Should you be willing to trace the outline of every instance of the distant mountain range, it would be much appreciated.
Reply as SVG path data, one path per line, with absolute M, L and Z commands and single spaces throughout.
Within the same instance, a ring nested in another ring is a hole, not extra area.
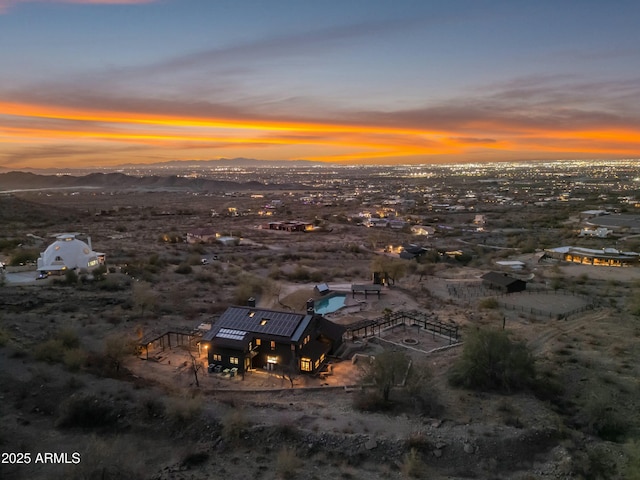
M 317 167 L 328 166 L 325 163 L 306 160 L 262 160 L 246 158 L 235 158 L 231 159 L 223 158 L 218 159 L 204 160 L 175 160 L 164 162 L 145 164 L 140 164 L 132 163 L 106 167 L 57 168 L 48 168 L 44 169 L 30 168 L 24 168 L 16 169 L 0 165 L 0 172 L 20 171 L 31 172 L 41 174 L 55 174 L 63 170 L 66 172 L 72 172 L 77 171 L 85 174 L 91 172 L 113 172 L 132 169 L 142 170 L 169 169 L 206 168 L 224 167 L 257 168 L 310 167 Z
M 154 175 L 140 177 L 121 173 L 93 173 L 81 176 L 63 175 L 41 175 L 28 172 L 13 172 L 0 173 L 0 191 L 24 190 L 29 189 L 52 189 L 92 187 L 115 190 L 138 189 L 160 190 L 167 189 L 202 191 L 227 191 L 276 189 L 287 188 L 292 189 L 309 188 L 303 185 L 295 184 L 266 185 L 256 181 L 251 181 L 246 183 L 200 178 L 188 178 L 171 175 L 164 176 Z
M 124 168 L 164 168 L 168 167 L 175 168 L 183 168 L 191 166 L 200 167 L 252 167 L 256 168 L 265 167 L 297 167 L 320 166 L 326 166 L 325 163 L 306 160 L 293 160 L 289 161 L 283 160 L 264 160 L 245 158 L 235 158 L 231 159 L 223 158 L 218 159 L 204 160 L 178 160 L 149 164 L 125 164 L 115 167 L 119 169 Z

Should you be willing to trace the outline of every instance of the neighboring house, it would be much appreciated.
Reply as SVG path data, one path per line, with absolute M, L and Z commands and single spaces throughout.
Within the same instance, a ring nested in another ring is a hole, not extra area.
M 513 293 L 523 291 L 526 289 L 526 282 L 522 280 L 511 277 L 507 274 L 495 272 L 489 272 L 481 277 L 485 286 L 492 289 L 499 290 L 505 293 Z
M 308 222 L 296 221 L 282 221 L 280 222 L 270 222 L 261 228 L 265 229 L 292 232 L 303 232 L 311 230 L 313 228 L 313 224 Z
M 473 223 L 476 225 L 482 226 L 486 224 L 487 223 L 485 215 L 480 214 L 476 214 Z
M 205 227 L 192 230 L 187 233 L 187 243 L 191 244 L 204 243 L 214 243 L 217 239 L 216 230 L 209 227 Z
M 560 260 L 576 263 L 599 266 L 623 266 L 638 265 L 640 262 L 640 254 L 635 252 L 624 252 L 613 248 L 591 249 L 580 247 L 565 246 L 549 249 L 545 249 L 545 253 L 551 257 Z
M 369 227 L 380 227 L 385 228 L 389 226 L 389 220 L 386 218 L 370 218 L 366 224 Z
M 608 229 L 604 227 L 599 227 L 595 229 L 587 228 L 580 229 L 579 237 L 590 237 L 605 238 L 610 236 L 613 232 L 613 230 Z
M 500 260 L 495 262 L 498 266 L 505 267 L 509 268 L 513 270 L 522 270 L 526 265 L 524 262 L 515 260 L 513 261 L 504 260 Z
M 280 370 L 286 368 L 301 372 L 317 372 L 326 359 L 327 355 L 334 353 L 341 343 L 345 328 L 315 314 L 311 310 L 304 314 L 267 310 L 249 306 L 234 306 L 228 308 L 202 338 L 202 344 L 208 351 L 208 360 L 210 365 L 217 365 L 223 368 L 237 368 L 239 374 L 252 369 Z
M 428 251 L 428 249 L 422 246 L 414 244 L 410 244 L 402 247 L 399 256 L 400 258 L 410 260 L 414 259 L 422 255 Z
M 398 219 L 391 219 L 393 220 L 389 220 L 388 225 L 390 228 L 395 229 L 401 229 L 407 226 L 408 224 L 406 221 Z
M 411 226 L 411 232 L 416 235 L 423 235 L 427 236 L 436 234 L 435 233 L 435 228 L 430 226 L 426 226 L 419 225 L 415 226 Z
M 106 255 L 92 250 L 90 237 L 87 243 L 77 239 L 73 233 L 65 233 L 57 236 L 56 241 L 49 246 L 45 251 L 41 253 L 37 261 L 37 270 L 42 274 L 56 274 L 61 275 L 67 270 L 71 270 L 90 271 L 105 263 Z

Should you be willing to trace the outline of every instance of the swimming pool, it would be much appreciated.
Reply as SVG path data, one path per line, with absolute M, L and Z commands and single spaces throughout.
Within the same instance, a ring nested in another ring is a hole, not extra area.
M 346 295 L 342 294 L 337 294 L 330 297 L 319 300 L 314 303 L 314 309 L 315 313 L 323 315 L 325 314 L 334 312 L 345 306 Z

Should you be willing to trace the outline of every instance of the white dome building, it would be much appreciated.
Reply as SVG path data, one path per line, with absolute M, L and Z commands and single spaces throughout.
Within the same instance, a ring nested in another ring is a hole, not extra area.
M 105 254 L 96 252 L 92 250 L 89 238 L 89 244 L 75 238 L 75 234 L 66 233 L 57 236 L 56 241 L 47 248 L 39 257 L 37 263 L 37 270 L 42 273 L 53 274 L 61 274 L 67 270 L 85 270 L 90 271 L 105 263 Z

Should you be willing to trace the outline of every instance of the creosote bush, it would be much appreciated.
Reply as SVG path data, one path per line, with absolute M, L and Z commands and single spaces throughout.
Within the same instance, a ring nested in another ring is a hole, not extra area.
M 496 309 L 499 307 L 499 303 L 497 299 L 492 297 L 491 297 L 483 299 L 479 303 L 479 307 L 482 309 Z
M 505 331 L 490 329 L 471 331 L 466 338 L 462 355 L 451 369 L 449 379 L 453 385 L 472 389 L 485 391 L 489 390 L 507 392 L 515 391 L 531 385 L 535 377 L 535 371 L 534 358 L 525 343 L 513 342 Z
M 203 400 L 201 396 L 197 395 L 192 397 L 176 397 L 169 399 L 166 405 L 166 415 L 175 422 L 184 425 L 192 422 L 199 418 L 203 408 Z
M 425 465 L 421 458 L 420 454 L 416 448 L 412 448 L 409 453 L 406 454 L 401 469 L 404 475 L 408 477 L 418 478 L 422 477 L 425 470 Z
M 192 266 L 187 263 L 182 263 L 175 269 L 175 273 L 182 274 L 188 274 L 192 273 L 193 269 Z
M 222 420 L 222 437 L 227 441 L 231 443 L 235 443 L 239 442 L 242 432 L 248 425 L 248 421 L 243 411 L 242 410 L 234 409 L 225 416 Z
M 294 477 L 299 469 L 303 465 L 295 450 L 286 447 L 278 452 L 276 460 L 276 470 L 279 477 L 285 479 L 289 479 Z
M 114 407 L 105 399 L 96 395 L 73 395 L 61 404 L 59 414 L 56 425 L 61 428 L 76 428 L 91 429 L 112 427 L 117 423 L 118 417 L 118 413 Z

